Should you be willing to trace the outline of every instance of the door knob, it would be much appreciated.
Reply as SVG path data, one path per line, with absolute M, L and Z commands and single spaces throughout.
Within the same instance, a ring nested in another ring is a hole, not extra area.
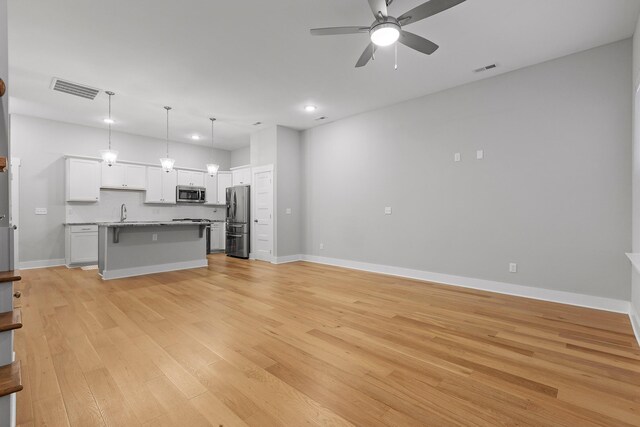
M 16 291 L 13 295 L 15 298 L 19 298 L 21 297 L 21 293 L 20 291 Z
M 254 222 L 257 223 L 258 223 L 258 219 L 255 219 Z

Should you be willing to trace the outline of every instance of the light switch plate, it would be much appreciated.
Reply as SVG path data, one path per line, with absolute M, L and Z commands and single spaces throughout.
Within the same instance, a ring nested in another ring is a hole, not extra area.
M 288 215 L 290 215 L 292 212 L 291 208 L 286 208 L 285 214 L 286 213 Z
M 459 153 L 455 153 L 454 156 L 454 161 L 456 162 L 460 162 L 461 160 L 461 154 Z
M 392 213 L 392 208 L 390 207 L 385 207 L 384 211 L 385 215 L 391 215 Z
M 484 154 L 483 150 L 477 150 L 477 159 L 480 160 L 484 158 Z
M 35 214 L 38 215 L 47 215 L 48 211 L 47 212 L 47 208 L 35 208 Z

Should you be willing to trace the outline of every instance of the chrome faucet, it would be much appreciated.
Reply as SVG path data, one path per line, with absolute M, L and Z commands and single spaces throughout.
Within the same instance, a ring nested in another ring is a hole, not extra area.
M 127 218 L 127 212 L 126 205 L 123 203 L 121 206 L 121 211 L 120 222 L 124 222 Z

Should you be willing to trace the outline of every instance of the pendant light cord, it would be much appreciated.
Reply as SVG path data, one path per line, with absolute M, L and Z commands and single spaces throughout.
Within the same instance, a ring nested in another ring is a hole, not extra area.
M 169 112 L 171 109 L 171 107 L 166 106 L 164 107 L 166 110 L 167 114 L 166 133 L 166 157 L 169 158 Z
M 210 118 L 212 124 L 211 127 L 211 131 L 212 139 L 211 137 L 212 145 L 212 156 L 211 158 L 213 162 L 214 154 L 214 149 L 215 151 L 214 144 L 214 123 L 216 120 L 216 118 Z
M 109 119 L 108 124 L 108 137 L 109 141 L 108 148 L 110 152 L 111 150 L 112 123 L 111 114 L 111 100 L 112 96 L 116 93 L 109 91 L 106 92 L 109 97 L 109 101 L 108 118 Z

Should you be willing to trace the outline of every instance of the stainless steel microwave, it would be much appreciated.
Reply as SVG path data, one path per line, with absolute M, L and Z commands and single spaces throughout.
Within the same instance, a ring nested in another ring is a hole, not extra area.
M 205 203 L 206 199 L 206 189 L 202 187 L 180 186 L 176 186 L 176 198 L 177 202 L 186 203 Z

